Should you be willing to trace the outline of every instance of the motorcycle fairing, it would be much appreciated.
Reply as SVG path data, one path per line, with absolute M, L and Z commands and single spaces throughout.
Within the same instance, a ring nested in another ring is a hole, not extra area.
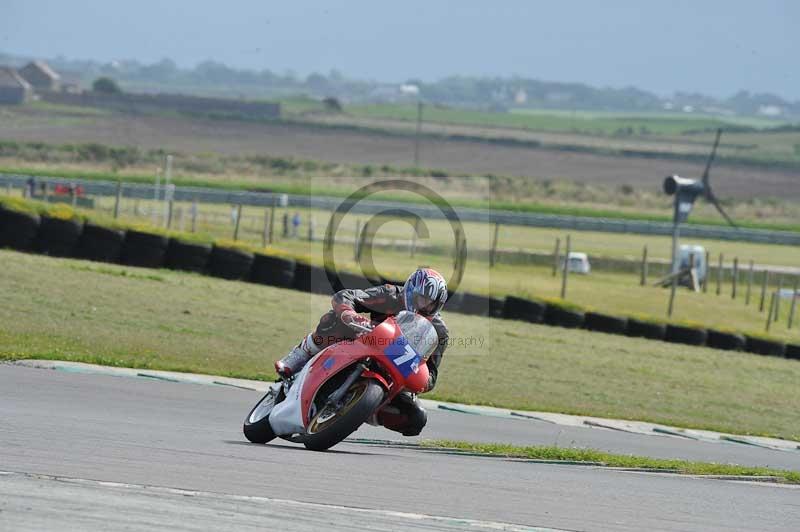
M 303 386 L 309 372 L 311 364 L 307 364 L 297 376 L 286 394 L 286 398 L 274 407 L 269 416 L 269 423 L 275 434 L 280 436 L 303 432 L 305 431 L 304 417 L 301 410 L 301 402 L 300 397 Z

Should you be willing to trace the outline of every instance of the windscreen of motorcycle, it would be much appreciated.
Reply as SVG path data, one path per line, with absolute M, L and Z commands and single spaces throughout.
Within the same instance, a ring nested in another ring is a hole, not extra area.
M 433 326 L 429 320 L 424 317 L 409 311 L 403 311 L 396 315 L 396 322 L 409 344 L 414 350 L 414 351 L 422 356 L 423 360 L 427 360 L 438 345 L 438 336 Z

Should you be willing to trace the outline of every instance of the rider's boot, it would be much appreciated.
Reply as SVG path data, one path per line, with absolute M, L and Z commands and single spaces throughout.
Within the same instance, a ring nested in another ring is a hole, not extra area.
M 294 375 L 300 371 L 310 359 L 320 351 L 320 347 L 314 342 L 311 332 L 295 347 L 285 356 L 281 359 L 275 362 L 275 368 L 277 373 L 284 378 L 288 378 Z

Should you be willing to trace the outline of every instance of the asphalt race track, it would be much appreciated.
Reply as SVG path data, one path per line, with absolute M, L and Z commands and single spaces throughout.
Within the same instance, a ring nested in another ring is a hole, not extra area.
M 344 443 L 323 454 L 284 442 L 267 445 L 248 444 L 241 435 L 241 421 L 259 394 L 234 388 L 44 370 L 0 364 L 0 530 L 214 530 L 547 530 L 797 530 L 800 526 L 800 488 L 755 482 L 740 482 L 448 454 L 389 444 Z M 734 444 L 711 444 L 657 436 L 640 436 L 603 430 L 562 427 L 544 423 L 432 411 L 424 437 L 536 444 L 583 445 L 620 452 L 724 461 L 800 469 L 800 453 L 776 451 Z M 382 429 L 369 427 L 354 436 L 409 441 Z

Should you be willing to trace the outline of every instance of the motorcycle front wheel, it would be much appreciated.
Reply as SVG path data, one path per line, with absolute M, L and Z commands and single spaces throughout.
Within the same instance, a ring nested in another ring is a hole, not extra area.
M 269 424 L 269 415 L 276 403 L 276 393 L 274 389 L 270 389 L 252 409 L 245 420 L 243 426 L 243 433 L 248 440 L 253 443 L 266 443 L 277 437 Z M 276 392 L 281 396 L 280 392 Z
M 345 395 L 340 408 L 327 407 L 317 412 L 309 423 L 307 432 L 302 441 L 307 449 L 320 451 L 326 450 L 340 442 L 352 433 L 373 414 L 384 399 L 384 390 L 381 385 L 370 379 L 362 379 L 352 385 Z

